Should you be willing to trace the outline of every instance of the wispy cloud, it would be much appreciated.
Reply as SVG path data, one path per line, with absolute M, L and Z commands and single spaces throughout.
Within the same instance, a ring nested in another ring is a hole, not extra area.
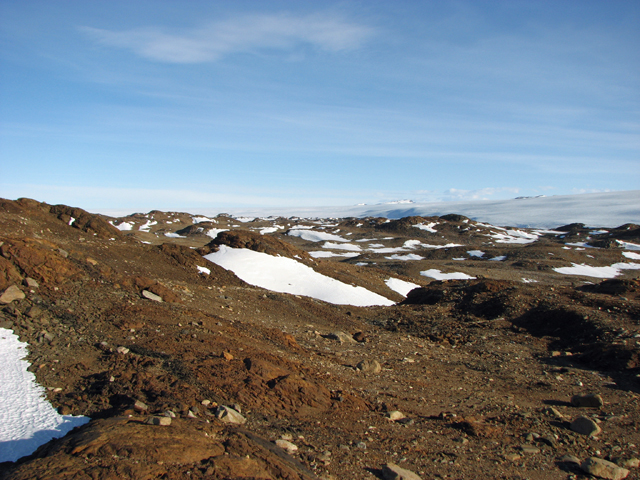
M 357 48 L 374 34 L 374 29 L 369 26 L 354 23 L 334 15 L 316 14 L 303 16 L 282 13 L 246 16 L 210 23 L 203 27 L 181 32 L 170 32 L 157 27 L 148 27 L 122 31 L 115 31 L 81 26 L 81 30 L 96 41 L 104 45 L 127 49 L 144 58 L 169 63 L 200 63 L 217 61 L 228 55 L 241 52 L 248 53 L 269 49 L 291 50 L 301 45 L 310 45 L 324 51 L 335 52 Z

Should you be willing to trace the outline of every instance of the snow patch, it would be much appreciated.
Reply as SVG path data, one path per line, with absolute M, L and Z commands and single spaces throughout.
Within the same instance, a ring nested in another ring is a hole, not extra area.
M 437 231 L 433 227 L 437 225 L 439 223 L 435 222 L 431 222 L 433 223 L 423 224 L 419 224 L 413 225 L 414 228 L 418 228 L 418 229 L 427 231 L 433 233 L 437 233 Z
M 571 275 L 578 275 L 599 278 L 613 278 L 621 274 L 621 270 L 630 269 L 640 269 L 640 264 L 634 263 L 617 263 L 610 266 L 596 267 L 585 264 L 578 264 L 572 263 L 572 267 L 566 267 L 554 268 L 554 271 L 562 274 Z
M 412 290 L 416 288 L 420 288 L 420 285 L 410 282 L 405 281 L 395 278 L 390 278 L 385 281 L 386 285 L 392 290 L 406 297 L 408 293 Z
M 337 253 L 329 251 L 314 251 L 309 253 L 311 257 L 316 258 L 321 258 L 340 257 L 344 257 L 348 258 L 360 256 L 360 253 L 355 252 Z
M 301 238 L 301 239 L 312 242 L 328 241 L 341 242 L 347 242 L 349 241 L 340 236 L 324 232 L 319 232 L 300 228 L 290 229 L 287 235 Z
M 278 292 L 307 296 L 335 304 L 361 306 L 384 305 L 394 305 L 393 301 L 361 287 L 352 286 L 321 274 L 309 267 L 290 258 L 284 257 L 275 257 L 267 254 L 246 249 L 234 249 L 222 244 L 218 251 L 205 256 L 205 258 L 233 272 L 240 278 L 250 284 Z
M 425 258 L 416 254 L 412 254 L 400 255 L 395 254 L 384 258 L 391 260 L 408 261 L 416 261 L 424 259 Z
M 54 438 L 62 437 L 70 430 L 89 421 L 88 417 L 59 415 L 45 398 L 43 386 L 37 385 L 35 375 L 27 370 L 30 365 L 24 358 L 27 354 L 27 344 L 19 341 L 18 336 L 8 329 L 0 328 L 0 356 L 2 363 L 0 370 L 0 446 L 0 463 L 7 461 L 15 461 L 34 452 L 38 447 Z
M 325 242 L 325 244 L 321 248 L 332 249 L 345 250 L 355 252 L 361 252 L 362 250 L 360 246 L 348 243 L 341 243 L 341 244 L 329 242 Z
M 226 231 L 228 231 L 228 229 L 217 229 L 213 228 L 209 230 L 208 230 L 206 234 L 208 236 L 212 238 L 213 239 L 215 239 L 219 233 Z
M 111 224 L 119 230 L 122 231 L 129 231 L 133 229 L 133 224 L 128 222 L 123 222 L 117 225 L 116 225 L 112 222 L 110 222 Z
M 435 269 L 429 269 L 431 270 L 421 271 L 420 275 L 436 279 L 437 280 L 452 280 L 456 279 L 463 280 L 470 279 L 474 279 L 477 277 L 473 277 L 461 272 L 443 273 L 439 270 Z

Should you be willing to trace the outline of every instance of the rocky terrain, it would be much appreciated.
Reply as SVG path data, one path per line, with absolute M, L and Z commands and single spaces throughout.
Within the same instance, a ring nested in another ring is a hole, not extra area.
M 531 479 L 639 478 L 640 258 L 640 226 L 631 224 L 602 230 L 575 223 L 550 230 L 525 230 L 479 223 L 457 214 L 436 217 L 317 219 L 285 218 L 240 219 L 222 214 L 213 218 L 159 211 L 113 219 L 76 208 L 22 199 L 0 201 L 0 327 L 11 329 L 30 345 L 28 361 L 53 406 L 62 414 L 87 415 L 92 421 L 15 462 L 0 463 L 0 479 L 279 479 L 482 478 Z M 252 285 L 203 256 L 218 253 L 223 245 L 296 260 L 327 276 L 389 298 L 389 306 L 341 305 Z

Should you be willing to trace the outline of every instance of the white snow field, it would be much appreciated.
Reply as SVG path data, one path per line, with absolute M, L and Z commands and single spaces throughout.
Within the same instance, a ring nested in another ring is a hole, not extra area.
M 554 268 L 554 271 L 562 274 L 587 276 L 597 278 L 603 278 L 608 279 L 613 278 L 621 274 L 621 270 L 630 269 L 640 269 L 640 264 L 634 263 L 617 263 L 610 266 L 596 267 L 585 264 L 577 264 L 573 263 L 571 267 Z
M 75 416 L 61 416 L 44 397 L 44 389 L 36 383 L 35 375 L 27 370 L 29 364 L 24 358 L 27 354 L 27 344 L 19 341 L 18 336 L 8 329 L 0 328 L 0 356 L 2 363 L 0 370 L 0 462 L 13 461 L 32 453 L 41 445 L 52 439 L 64 436 L 68 431 L 89 421 L 89 417 Z
M 204 258 L 234 273 L 247 283 L 277 292 L 307 296 L 335 304 L 361 306 L 384 305 L 393 305 L 395 302 L 361 287 L 352 286 L 321 274 L 309 267 L 290 258 L 284 257 L 278 257 L 246 249 L 235 249 L 222 244 L 218 251 L 207 255 Z
M 406 203 L 388 203 L 376 205 L 367 205 L 316 207 L 290 207 L 262 209 L 242 209 L 232 210 L 232 214 L 259 217 L 267 215 L 307 218 L 383 217 L 394 219 L 410 216 L 439 216 L 452 213 L 460 214 L 477 221 L 498 225 L 526 228 L 552 228 L 572 223 L 583 223 L 588 226 L 601 227 L 616 227 L 626 223 L 640 224 L 640 190 L 520 198 L 515 199 L 456 202 Z M 214 215 L 218 213 L 207 209 L 191 209 L 201 213 Z

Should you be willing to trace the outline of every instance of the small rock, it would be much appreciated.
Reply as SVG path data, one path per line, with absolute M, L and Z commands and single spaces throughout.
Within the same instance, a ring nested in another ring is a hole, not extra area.
M 203 406 L 208 406 L 211 402 L 210 400 L 206 399 L 204 400 L 202 400 L 201 403 Z
M 356 444 L 356 448 L 363 449 L 361 450 L 366 450 L 367 446 L 366 443 L 361 441 Z
M 402 412 L 395 410 L 393 411 L 387 412 L 386 416 L 389 420 L 393 421 L 400 420 L 405 418 L 405 416 Z
M 95 266 L 99 263 L 94 259 L 89 257 L 86 258 L 87 263 L 91 264 L 91 265 Z
M 349 335 L 343 332 L 339 331 L 335 332 L 333 332 L 327 335 L 326 338 L 337 340 L 342 344 L 347 343 L 356 343 L 356 341 Z
M 63 405 L 58 408 L 58 413 L 61 415 L 70 415 L 71 413 L 71 411 L 69 407 Z
M 382 369 L 380 363 L 375 360 L 371 360 L 365 359 L 357 364 L 356 368 L 364 373 L 371 374 L 379 374 Z
M 234 359 L 234 356 L 230 353 L 226 351 L 224 352 L 223 352 L 221 356 L 225 359 L 225 360 L 230 361 Z
M 397 465 L 393 463 L 388 463 L 383 467 L 382 472 L 383 478 L 386 480 L 422 480 L 420 476 L 409 470 L 402 468 Z
M 556 418 L 559 419 L 565 418 L 564 417 L 556 408 L 552 407 L 545 407 L 547 408 L 543 409 L 543 413 Z
M 143 290 L 142 293 L 142 297 L 143 297 L 150 300 L 158 302 L 163 302 L 163 298 L 147 290 Z
M 587 394 L 585 395 L 574 395 L 571 399 L 571 404 L 576 407 L 589 407 L 598 408 L 603 406 L 603 401 L 602 397 L 598 394 Z
M 31 288 L 39 288 L 39 283 L 34 279 L 30 277 L 28 277 L 24 279 L 23 283 L 26 287 Z
M 133 405 L 133 409 L 136 411 L 141 412 L 145 412 L 148 410 L 148 406 L 146 404 L 139 400 L 136 400 L 134 404 Z
M 171 425 L 171 421 L 172 421 L 170 417 L 162 416 L 153 416 L 146 420 L 147 424 L 164 426 L 168 426 Z
M 242 424 L 246 423 L 246 418 L 242 416 L 239 412 L 229 407 L 225 406 L 220 406 L 216 411 L 216 417 L 225 423 Z
M 570 429 L 575 432 L 584 435 L 592 436 L 596 435 L 602 431 L 595 421 L 583 416 L 576 418 L 571 424 Z
M 5 290 L 0 297 L 0 304 L 8 304 L 16 300 L 21 300 L 25 298 L 25 295 L 20 288 L 15 285 L 12 285 Z
M 560 458 L 560 462 L 576 464 L 576 465 L 580 465 L 581 461 L 576 456 L 569 454 L 567 454 Z
M 611 480 L 620 480 L 626 478 L 630 472 L 627 469 L 620 467 L 614 463 L 602 459 L 597 457 L 590 457 L 583 462 L 580 466 L 582 470 L 591 475 L 601 478 Z
M 557 442 L 555 438 L 551 435 L 544 435 L 539 438 L 538 441 L 545 443 L 553 448 L 556 448 L 557 444 Z
M 636 458 L 632 458 L 614 457 L 616 458 L 612 458 L 612 462 L 622 467 L 627 468 L 636 468 L 640 467 L 640 459 Z
M 166 417 L 172 418 L 176 418 L 176 414 L 172 411 L 171 410 L 167 410 L 163 412 L 163 415 Z
M 520 448 L 521 449 L 523 453 L 530 454 L 535 454 L 540 452 L 540 449 L 531 445 L 521 445 Z
M 194 412 L 190 409 L 187 413 L 187 417 L 192 418 L 197 418 Z
M 521 455 L 514 453 L 510 453 L 512 454 L 506 454 L 504 457 L 506 460 L 514 462 L 519 460 L 522 458 Z
M 279 439 L 275 441 L 275 444 L 279 447 L 285 450 L 290 454 L 294 453 L 299 449 L 296 445 L 289 441 L 287 440 Z
M 30 318 L 35 319 L 39 317 L 43 314 L 43 309 L 37 305 L 33 305 L 29 310 L 26 315 Z
M 353 339 L 358 342 L 361 343 L 363 343 L 367 341 L 367 339 L 366 335 L 362 332 L 357 332 L 353 335 Z
M 130 350 L 127 348 L 123 346 L 120 346 L 116 348 L 116 351 L 121 354 L 125 355 L 125 354 L 129 353 Z

